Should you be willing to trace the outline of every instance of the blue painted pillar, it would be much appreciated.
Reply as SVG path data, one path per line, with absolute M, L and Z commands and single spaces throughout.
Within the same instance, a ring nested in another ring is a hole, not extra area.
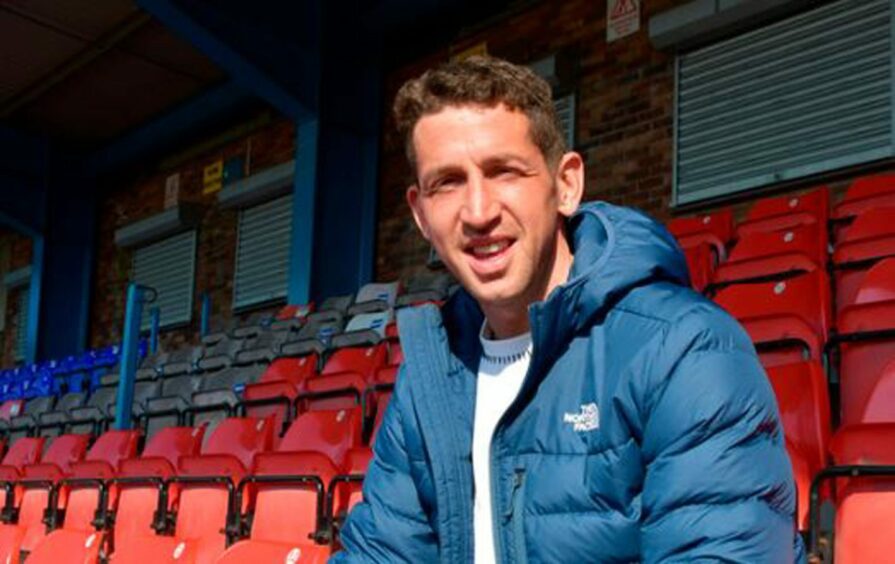
M 115 430 L 129 430 L 132 425 L 132 407 L 135 376 L 139 354 L 140 328 L 145 288 L 133 282 L 128 286 L 124 327 L 120 357 L 120 368 L 116 407 Z
M 42 291 L 44 259 L 44 237 L 40 235 L 33 235 L 32 240 L 32 254 L 31 277 L 29 285 L 29 297 L 26 336 L 25 363 L 34 363 L 37 359 L 38 334 L 40 327 L 40 318 Z
M 296 123 L 295 173 L 294 178 L 292 208 L 292 227 L 288 276 L 288 302 L 292 304 L 307 304 L 311 299 L 312 269 L 314 253 L 315 215 L 316 194 L 318 187 L 317 177 L 319 130 L 319 120 L 315 117 L 308 117 Z M 335 256 L 330 256 L 330 260 L 336 260 Z

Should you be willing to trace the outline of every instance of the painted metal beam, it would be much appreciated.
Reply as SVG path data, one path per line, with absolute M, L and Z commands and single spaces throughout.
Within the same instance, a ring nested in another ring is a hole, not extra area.
M 33 363 L 37 360 L 38 338 L 40 323 L 40 309 L 41 305 L 44 262 L 44 236 L 38 235 L 32 237 L 32 255 L 31 278 L 29 285 L 29 297 L 26 334 L 25 363 Z
M 160 117 L 119 138 L 103 148 L 98 150 L 86 159 L 86 171 L 95 174 L 105 174 L 139 160 L 143 159 L 150 154 L 158 153 L 197 129 L 210 124 L 238 108 L 248 104 L 254 98 L 247 89 L 233 81 L 228 81 L 206 91 L 187 101 Z
M 137 0 L 138 5 L 153 15 L 173 32 L 179 35 L 201 51 L 242 85 L 262 98 L 291 118 L 301 120 L 308 118 L 311 114 L 306 103 L 302 102 L 279 81 L 243 55 L 223 38 L 214 33 L 173 0 Z M 297 63 L 295 73 L 312 76 L 317 74 L 311 69 L 301 69 Z
M 315 208 L 316 201 L 319 134 L 319 121 L 315 118 L 296 123 L 295 172 L 293 185 L 292 212 L 292 229 L 288 273 L 288 303 L 293 304 L 307 304 L 311 299 L 311 282 L 314 248 Z

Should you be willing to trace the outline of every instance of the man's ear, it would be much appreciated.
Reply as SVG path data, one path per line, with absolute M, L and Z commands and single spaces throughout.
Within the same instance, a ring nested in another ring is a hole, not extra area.
M 571 216 L 577 209 L 583 196 L 584 186 L 584 165 L 582 157 L 576 152 L 567 152 L 561 158 L 557 166 L 555 181 L 559 203 L 558 208 L 559 213 L 565 217 Z
M 406 191 L 406 199 L 411 209 L 415 221 L 423 237 L 428 241 L 430 240 L 429 231 L 424 215 L 421 209 L 420 200 L 420 191 L 417 184 L 411 184 Z

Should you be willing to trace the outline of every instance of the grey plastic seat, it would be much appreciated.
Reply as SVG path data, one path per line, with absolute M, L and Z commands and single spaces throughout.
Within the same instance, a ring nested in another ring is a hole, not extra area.
M 145 356 L 140 363 L 136 371 L 136 377 L 139 379 L 152 379 L 158 376 L 160 367 L 168 362 L 170 356 L 167 352 L 157 351 L 158 352 Z M 104 377 L 114 375 L 117 382 L 118 371 L 116 370 L 108 373 L 101 378 L 101 384 Z
M 203 380 L 203 376 L 193 375 L 182 375 L 163 380 L 157 396 L 147 398 L 143 404 L 143 410 L 140 415 L 146 423 L 146 435 L 148 439 L 158 430 L 164 427 L 179 425 L 183 414 L 189 407 L 192 395 L 195 391 L 199 390 Z
M 195 370 L 196 363 L 201 357 L 203 353 L 203 348 L 200 346 L 196 347 L 185 347 L 170 352 L 167 361 L 159 367 L 158 371 L 161 376 L 168 377 L 177 376 L 190 373 Z
M 198 371 L 210 371 L 219 370 L 230 366 L 233 362 L 238 352 L 244 347 L 245 339 L 232 339 L 229 337 L 224 337 L 218 341 L 212 346 L 206 349 L 204 353 L 199 359 L 197 363 L 197 367 Z
M 388 310 L 394 308 L 400 287 L 400 283 L 396 281 L 385 283 L 369 283 L 360 288 L 356 296 L 353 304 L 348 308 L 347 313 L 350 316 L 356 316 L 360 314 L 378 312 Z
M 332 348 L 376 345 L 386 337 L 386 328 L 393 318 L 393 311 L 389 309 L 383 311 L 372 313 L 365 313 L 354 316 L 349 322 L 342 333 L 333 336 L 331 343 Z
M 260 363 L 264 364 L 268 364 L 275 358 L 282 344 L 290 335 L 287 331 L 277 331 L 265 330 L 246 342 L 244 347 L 236 353 L 234 365 L 241 366 Z
M 205 377 L 199 390 L 193 393 L 191 400 L 191 406 L 188 410 L 190 417 L 187 423 L 193 426 L 208 424 L 207 433 L 212 431 L 214 425 L 225 418 L 231 415 L 239 402 L 242 391 L 247 384 L 255 383 L 263 373 L 264 366 L 231 367 Z
M 354 295 L 349 295 L 329 297 L 323 301 L 318 309 L 307 317 L 308 324 L 314 320 L 321 321 L 337 319 L 342 321 L 348 314 L 348 310 L 354 302 Z
M 72 411 L 84 405 L 88 394 L 81 392 L 65 394 L 58 400 L 53 411 L 49 411 L 38 414 L 38 418 L 39 435 L 46 437 L 54 437 L 64 433 L 66 425 L 70 420 Z
M 283 343 L 280 347 L 279 356 L 300 356 L 315 353 L 321 356 L 329 349 L 332 338 L 343 331 L 344 323 L 343 318 L 316 318 L 312 316 L 296 335 Z
M 230 333 L 233 338 L 242 339 L 252 338 L 265 329 L 273 322 L 273 315 L 268 312 L 254 312 L 235 328 Z
M 36 430 L 38 421 L 37 420 L 40 414 L 53 410 L 56 399 L 54 396 L 45 396 L 31 399 L 24 404 L 21 414 L 11 419 L 9 425 L 9 433 L 10 445 L 13 440 L 33 434 Z
M 110 410 L 116 401 L 117 393 L 117 386 L 100 386 L 87 400 L 84 405 L 70 409 L 68 415 L 70 432 L 84 434 L 89 433 L 93 430 L 101 430 L 110 416 Z
M 418 303 L 430 301 L 444 301 L 448 296 L 448 291 L 452 281 L 451 275 L 445 273 L 440 273 L 433 275 L 430 274 L 417 276 L 408 280 L 404 285 L 404 292 L 396 299 L 396 307 L 403 307 L 412 305 Z

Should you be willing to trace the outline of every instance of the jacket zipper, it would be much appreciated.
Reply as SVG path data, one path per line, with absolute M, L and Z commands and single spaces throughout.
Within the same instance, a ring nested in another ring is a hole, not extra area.
M 504 517 L 507 523 L 512 522 L 515 560 L 517 564 L 527 564 L 527 554 L 525 546 L 524 527 L 524 522 L 523 518 L 525 495 L 524 496 L 525 476 L 525 468 L 516 468 L 514 473 L 513 486 L 510 498 L 509 508 Z

